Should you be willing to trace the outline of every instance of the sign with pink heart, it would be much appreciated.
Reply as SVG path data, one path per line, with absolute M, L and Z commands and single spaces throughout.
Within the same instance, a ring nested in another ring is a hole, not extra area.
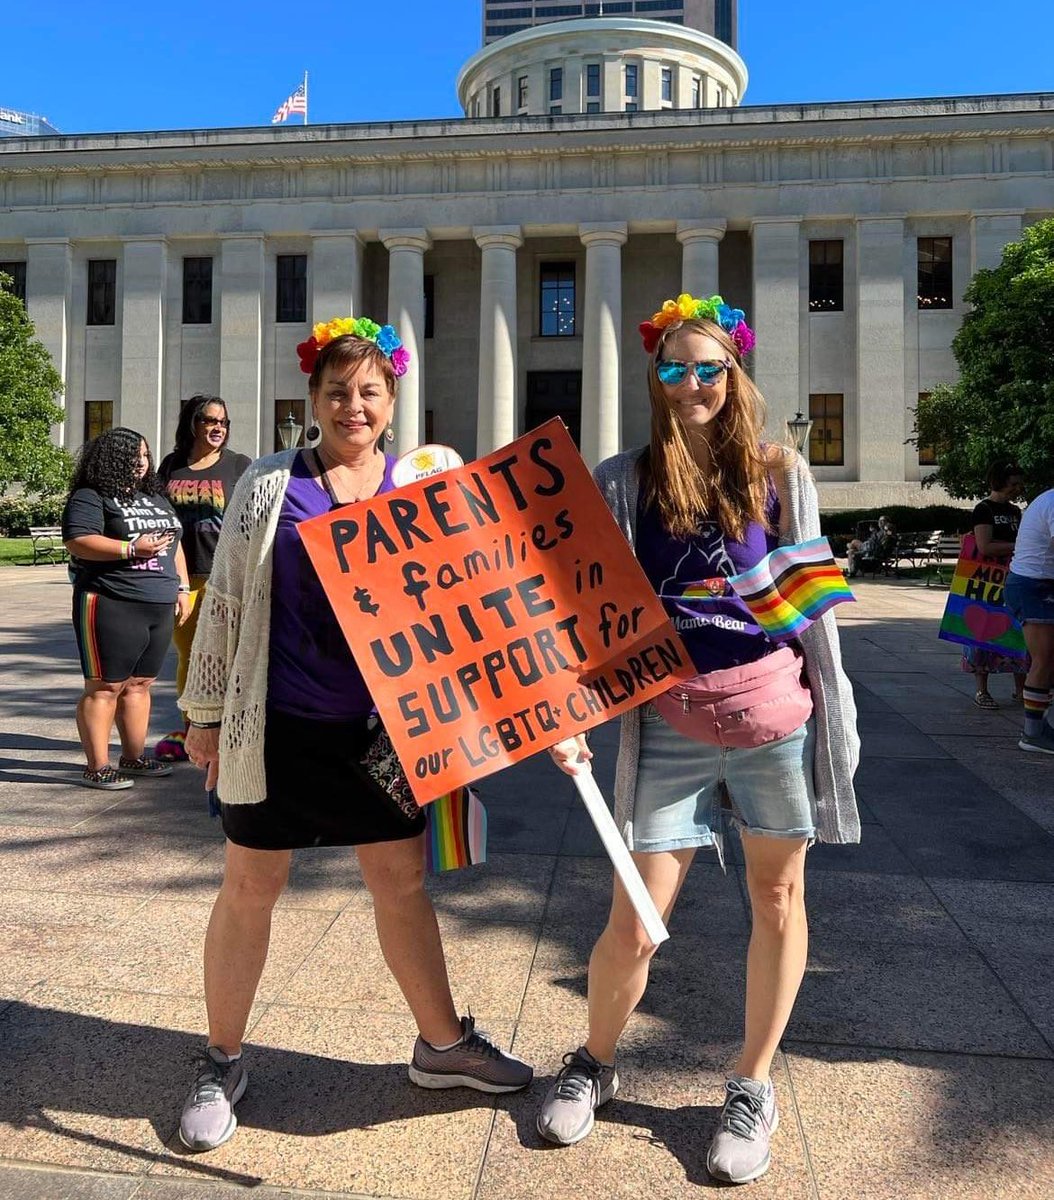
M 981 556 L 971 535 L 964 538 L 963 550 L 950 584 L 948 599 L 938 635 L 941 639 L 993 651 L 1013 657 L 1025 658 L 1026 650 L 1021 627 L 1003 604 L 1004 585 L 1008 567 L 1003 560 Z

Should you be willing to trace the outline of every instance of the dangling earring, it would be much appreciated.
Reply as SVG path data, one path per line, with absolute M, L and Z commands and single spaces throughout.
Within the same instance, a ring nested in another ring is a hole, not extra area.
M 311 442 L 316 440 L 320 435 L 320 429 L 318 425 L 314 423 L 312 423 L 305 432 L 305 442 Z
M 384 437 L 390 443 L 394 441 L 395 437 L 393 428 L 390 424 L 386 429 Z

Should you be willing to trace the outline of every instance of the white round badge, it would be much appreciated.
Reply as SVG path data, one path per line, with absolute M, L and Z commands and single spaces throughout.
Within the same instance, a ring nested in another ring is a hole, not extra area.
M 394 464 L 392 472 L 392 481 L 397 488 L 464 465 L 464 459 L 451 447 L 439 444 L 426 444 L 404 454 Z

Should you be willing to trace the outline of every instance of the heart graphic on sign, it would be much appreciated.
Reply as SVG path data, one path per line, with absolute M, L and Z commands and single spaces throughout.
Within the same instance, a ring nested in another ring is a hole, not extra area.
M 963 620 L 971 635 L 979 642 L 994 642 L 1001 638 L 1012 628 L 1013 620 L 1009 613 L 990 610 L 980 605 L 974 604 L 966 606 L 963 615 Z

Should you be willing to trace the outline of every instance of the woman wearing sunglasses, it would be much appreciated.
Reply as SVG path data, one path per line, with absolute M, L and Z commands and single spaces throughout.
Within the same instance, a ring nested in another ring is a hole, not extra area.
M 176 430 L 174 451 L 165 457 L 156 472 L 183 528 L 182 542 L 190 574 L 190 617 L 175 630 L 173 639 L 177 652 L 177 696 L 183 692 L 186 682 L 190 651 L 225 509 L 238 479 L 250 464 L 249 457 L 227 450 L 230 422 L 224 401 L 218 396 L 197 393 L 183 404 Z M 158 742 L 156 756 L 167 761 L 185 760 L 184 730 L 175 731 Z
M 766 1173 L 779 1116 L 769 1072 L 805 972 L 807 945 L 804 881 L 805 852 L 812 841 L 857 842 L 859 823 L 852 783 L 859 748 L 851 688 L 843 671 L 833 614 L 827 613 L 790 645 L 771 641 L 725 581 L 755 565 L 778 545 L 800 543 L 820 535 L 817 496 L 809 471 L 798 453 L 763 441 L 764 401 L 741 365 L 755 338 L 742 316 L 716 296 L 704 301 L 682 294 L 640 326 L 649 360 L 650 445 L 606 460 L 596 471 L 597 482 L 694 661 L 698 684 L 712 690 L 742 727 L 714 740 L 713 722 L 691 727 L 663 703 L 645 705 L 622 717 L 615 797 L 616 819 L 659 911 L 668 919 L 698 847 L 713 845 L 723 866 L 722 832 L 725 811 L 741 837 L 753 923 L 746 963 L 745 1040 L 726 1083 L 725 1104 L 706 1161 L 717 1180 L 743 1184 Z M 540 1135 L 559 1144 L 577 1143 L 592 1129 L 594 1110 L 617 1094 L 616 1043 L 644 992 L 654 949 L 617 879 L 609 919 L 589 961 L 587 1041 L 568 1055 L 537 1116 Z M 553 747 L 553 760 L 570 775 L 589 752 L 580 737 Z M 745 698 L 759 679 L 776 699 L 763 705 Z

